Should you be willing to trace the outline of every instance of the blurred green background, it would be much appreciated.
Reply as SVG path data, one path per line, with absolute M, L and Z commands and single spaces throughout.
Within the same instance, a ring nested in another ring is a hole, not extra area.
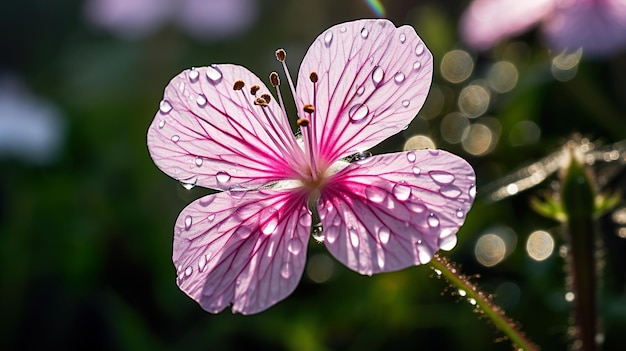
M 185 68 L 224 62 L 242 64 L 261 77 L 281 68 L 274 58 L 274 49 L 285 47 L 293 76 L 306 49 L 319 33 L 339 22 L 376 16 L 362 0 L 296 1 L 261 0 L 215 1 L 205 19 L 184 6 L 185 1 L 143 0 L 131 3 L 146 7 L 138 18 L 125 18 L 114 7 L 106 20 L 101 1 L 60 1 L 29 0 L 0 2 L 0 349 L 185 350 L 510 350 L 511 346 L 487 319 L 474 312 L 473 307 L 425 266 L 365 278 L 335 262 L 322 245 L 310 242 L 308 266 L 298 288 L 290 297 L 258 315 L 208 314 L 177 288 L 171 256 L 174 221 L 182 208 L 210 190 L 197 188 L 188 191 L 155 167 L 146 148 L 146 133 L 168 81 Z M 408 129 L 379 145 L 372 153 L 390 152 L 419 146 L 406 141 L 431 143 L 465 157 L 476 169 L 479 189 L 517 168 L 545 157 L 578 132 L 606 145 L 626 138 L 626 55 L 623 51 L 602 59 L 556 55 L 542 44 L 534 30 L 480 55 L 465 48 L 458 39 L 457 22 L 468 1 L 383 1 L 392 22 L 413 25 L 435 55 L 435 80 L 427 105 Z M 459 245 L 446 255 L 460 264 L 467 275 L 481 275 L 474 280 L 545 350 L 567 350 L 571 303 L 566 301 L 564 262 L 558 251 L 562 241 L 558 224 L 533 213 L 528 204 L 529 196 L 551 188 L 550 183 L 494 204 L 478 200 L 459 234 Z M 606 247 L 601 256 L 604 274 L 601 286 L 604 350 L 623 350 L 624 340 L 619 338 L 626 329 L 624 238 L 619 236 L 620 223 L 609 213 L 598 222 Z M 552 255 L 540 261 L 531 258 L 525 246 L 531 233 L 545 229 L 556 242 Z M 617 175 L 605 187 L 606 191 L 624 189 L 623 163 L 616 162 Z M 479 243 L 488 233 L 502 240 Z M 571 62 L 565 69 L 559 69 L 558 60 Z M 492 251 L 503 244 L 503 252 Z

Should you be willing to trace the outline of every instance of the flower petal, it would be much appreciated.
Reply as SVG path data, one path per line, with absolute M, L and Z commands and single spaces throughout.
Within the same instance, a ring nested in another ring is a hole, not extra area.
M 319 36 L 309 49 L 300 68 L 297 89 L 297 105 L 313 104 L 315 108 L 313 119 L 320 157 L 331 163 L 337 159 L 370 148 L 406 127 L 421 108 L 426 98 L 432 80 L 433 66 L 432 55 L 410 25 L 397 28 L 389 20 L 362 20 L 340 24 L 330 28 Z M 318 82 L 314 84 L 309 78 L 312 71 L 318 73 Z
M 462 16 L 460 22 L 459 28 L 461 36 L 467 45 L 476 50 L 485 50 L 490 48 L 502 39 L 519 34 L 540 21 L 554 9 L 555 0 L 474 0 Z
M 350 268 L 362 274 L 371 274 L 386 271 L 392 271 L 428 262 L 438 249 L 450 250 L 455 246 L 457 229 L 462 225 L 475 197 L 475 175 L 471 166 L 462 158 L 441 150 L 416 150 L 371 157 L 350 165 L 338 173 L 323 190 L 318 207 L 327 248 L 336 258 Z
M 278 141 L 278 135 L 271 128 L 283 128 L 292 133 L 285 118 L 270 122 L 266 119 L 264 111 L 281 117 L 280 106 L 272 99 L 267 107 L 253 105 L 254 96 L 250 94 L 250 87 L 257 84 L 260 88 L 256 96 L 268 93 L 267 88 L 254 74 L 240 66 L 224 64 L 186 70 L 173 79 L 166 88 L 160 108 L 148 130 L 148 147 L 155 164 L 167 174 L 180 181 L 216 189 L 228 189 L 235 185 L 247 187 L 259 186 L 278 179 L 289 178 L 292 173 L 289 163 L 292 153 L 285 152 L 285 148 L 295 143 L 293 135 L 289 134 L 292 144 Z M 234 83 L 240 79 L 247 85 L 241 90 L 233 90 Z
M 246 315 L 263 311 L 287 296 L 295 289 L 303 273 L 306 257 L 306 249 L 311 223 L 311 216 L 307 208 L 305 195 L 291 191 L 262 190 L 238 194 L 220 193 L 206 196 L 195 201 L 183 210 L 176 221 L 173 259 L 178 275 L 177 281 L 180 288 L 209 312 L 218 313 L 233 302 L 232 310 Z

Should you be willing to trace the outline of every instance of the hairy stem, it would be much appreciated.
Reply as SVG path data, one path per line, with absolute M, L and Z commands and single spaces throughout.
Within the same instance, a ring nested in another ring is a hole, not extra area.
M 524 332 L 521 332 L 519 325 L 506 316 L 503 310 L 492 302 L 490 296 L 479 290 L 475 284 L 470 281 L 468 277 L 459 272 L 458 268 L 446 258 L 436 253 L 430 263 L 431 266 L 438 276 L 443 276 L 449 283 L 457 288 L 463 297 L 467 299 L 471 304 L 481 309 L 485 316 L 489 317 L 499 330 L 506 335 L 517 348 L 527 351 L 536 351 L 540 349 L 525 337 Z

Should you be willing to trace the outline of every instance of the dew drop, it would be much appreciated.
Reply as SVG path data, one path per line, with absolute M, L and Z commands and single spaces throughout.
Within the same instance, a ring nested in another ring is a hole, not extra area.
M 410 105 L 410 101 L 408 100 L 404 100 L 401 102 L 403 107 L 408 107 Z
M 339 228 L 335 226 L 328 227 L 330 228 L 325 229 L 325 236 L 324 234 L 325 239 L 329 244 L 333 244 L 335 242 L 339 235 Z
M 267 223 L 263 226 L 262 231 L 263 234 L 268 235 L 275 233 L 278 225 L 278 219 L 276 216 L 272 216 Z
M 192 178 L 187 180 L 183 182 L 181 182 L 181 184 L 186 190 L 190 190 L 194 188 L 196 184 L 197 180 L 196 176 Z
M 422 43 L 418 43 L 415 49 L 415 53 L 417 56 L 421 56 L 424 53 L 425 49 L 424 45 Z
M 403 33 L 401 33 L 399 37 L 401 43 L 404 43 L 406 40 L 406 35 Z
M 356 248 L 359 244 L 359 236 L 357 231 L 355 227 L 351 226 L 349 229 L 349 234 L 351 245 Z
M 211 213 L 207 215 L 207 220 L 210 222 L 214 221 L 214 220 L 216 216 L 214 213 Z
M 452 183 L 455 179 L 454 175 L 446 171 L 440 171 L 437 170 L 429 172 L 430 177 L 436 182 L 440 184 L 448 184 Z
M 172 105 L 166 100 L 162 100 L 159 105 L 159 109 L 161 113 L 166 114 L 168 114 L 172 109 Z
M 271 241 L 269 247 L 267 251 L 267 257 L 272 258 L 270 257 L 274 256 L 275 250 L 274 252 L 276 241 Z
M 366 28 L 362 28 L 361 32 L 360 33 L 361 37 L 365 39 L 368 37 L 369 33 L 368 29 Z
M 240 186 L 235 186 L 230 188 L 229 189 L 228 191 L 230 196 L 236 199 L 240 199 L 244 197 L 248 190 Z
M 377 263 L 379 267 L 379 268 L 384 269 L 385 261 L 385 255 L 384 250 L 380 249 L 377 249 Z
M 209 254 L 206 254 L 201 256 L 198 262 L 198 268 L 200 272 L 203 272 L 206 267 L 208 260 L 210 256 Z
M 196 97 L 196 102 L 199 107 L 203 107 L 206 106 L 207 102 L 207 100 L 205 96 L 203 94 L 199 94 L 197 98 Z
M 421 173 L 421 169 L 419 167 L 415 166 L 412 168 L 412 172 L 416 175 L 420 175 Z
M 465 215 L 464 211 L 460 208 L 458 208 L 455 213 L 457 218 L 463 218 Z
M 424 213 L 427 209 L 428 208 L 424 205 L 419 203 L 413 202 L 407 202 L 406 204 L 408 208 L 408 209 L 415 213 Z
M 469 189 L 468 194 L 469 192 L 470 197 L 474 198 L 476 195 L 476 186 L 473 184 L 472 184 Z
M 455 234 L 454 236 L 454 232 L 453 232 L 448 229 L 444 229 L 446 230 L 442 230 L 442 232 L 439 238 L 438 246 L 443 250 L 448 251 L 452 250 L 456 245 L 457 243 L 457 238 Z
M 202 167 L 203 162 L 203 158 L 201 157 L 196 157 L 195 162 L 196 166 L 200 167 L 201 165 Z
M 241 225 L 243 226 L 239 226 L 235 231 L 234 234 L 240 238 L 243 239 L 247 238 L 251 234 L 252 230 L 249 227 L 245 226 Z
M 173 135 L 171 138 L 171 140 L 175 143 L 177 143 L 180 139 L 181 138 L 177 135 Z
M 199 77 L 199 71 L 194 67 L 192 67 L 189 72 L 188 75 L 190 82 L 192 82 L 192 83 L 197 81 Z
M 292 271 L 290 263 L 287 262 L 282 264 L 280 275 L 285 279 L 288 279 L 291 275 Z
M 384 71 L 380 66 L 376 66 L 373 71 L 372 74 L 372 79 L 374 83 L 375 86 L 377 86 L 383 81 L 384 77 Z
M 356 94 L 360 96 L 364 93 L 365 88 L 366 87 L 362 86 L 358 88 L 356 92 Z
M 186 95 L 185 92 L 185 87 L 186 87 L 185 83 L 181 81 L 181 82 L 178 83 L 178 90 L 182 93 L 184 94 L 182 95 Z
M 318 223 L 312 227 L 312 235 L 313 239 L 320 243 L 324 242 L 325 238 L 322 225 L 320 224 L 322 223 Z
M 206 70 L 206 74 L 208 79 L 211 83 L 216 84 L 220 83 L 223 77 L 221 72 L 217 66 L 213 65 L 209 66 L 208 66 Z
M 221 171 L 216 174 L 216 179 L 218 183 L 225 183 L 229 181 L 230 181 L 231 177 L 228 173 Z
M 416 246 L 419 262 L 422 264 L 428 263 L 432 258 L 433 254 L 425 247 L 419 243 Z
M 428 225 L 433 228 L 437 227 L 440 225 L 440 221 L 436 214 L 432 213 L 431 213 L 428 218 L 427 221 Z
M 413 69 L 416 70 L 416 71 L 421 69 L 421 63 L 420 61 L 416 61 L 413 65 Z
M 380 227 L 378 230 L 378 237 L 380 241 L 380 243 L 385 244 L 387 244 L 390 238 L 390 231 L 388 228 L 384 227 Z
M 403 82 L 405 79 L 405 75 L 401 72 L 397 72 L 394 76 L 394 81 L 399 84 Z
M 354 155 L 353 160 L 359 164 L 363 164 L 368 163 L 371 159 L 372 154 L 368 151 L 362 151 L 364 152 L 360 152 Z
M 438 156 L 439 154 L 439 150 L 435 149 L 428 149 L 429 154 L 433 156 Z
M 184 222 L 185 230 L 189 230 L 191 228 L 193 220 L 191 216 L 186 216 Z
M 192 273 L 193 272 L 193 268 L 190 266 L 186 268 L 184 272 L 185 276 L 185 277 L 189 277 Z
M 340 30 L 341 33 L 345 33 L 347 30 L 347 28 L 345 27 L 341 27 Z
M 367 116 L 369 112 L 367 105 L 363 104 L 356 104 L 350 109 L 349 113 L 349 117 L 351 121 L 356 123 L 357 122 L 363 121 Z
M 329 47 L 332 41 L 333 37 L 333 33 L 332 31 L 328 31 L 325 35 L 324 38 L 324 42 L 327 48 L 328 47 Z
M 165 121 L 164 120 L 160 120 L 158 124 L 158 128 L 161 129 L 164 127 L 165 123 Z
M 407 160 L 410 162 L 415 162 L 416 160 L 416 155 L 413 151 L 407 153 Z
M 394 185 L 392 191 L 397 200 L 401 201 L 405 201 L 410 197 L 411 193 L 411 187 L 406 185 L 402 183 L 397 183 L 399 184 Z
M 303 245 L 301 241 L 297 238 L 293 238 L 288 244 L 287 250 L 292 254 L 297 255 L 302 251 Z
M 377 186 L 373 185 L 367 185 L 364 190 L 367 199 L 375 203 L 380 203 L 384 200 L 386 195 L 386 191 Z
M 303 226 L 307 227 L 311 225 L 311 219 L 312 217 L 310 213 L 305 213 L 299 217 L 299 224 Z
M 447 186 L 443 186 L 440 190 L 440 193 L 444 196 L 452 199 L 457 198 L 462 194 L 462 190 L 456 186 L 454 185 L 445 185 Z
M 204 207 L 206 207 L 210 205 L 215 199 L 215 197 L 213 196 L 206 196 L 199 199 L 199 204 Z

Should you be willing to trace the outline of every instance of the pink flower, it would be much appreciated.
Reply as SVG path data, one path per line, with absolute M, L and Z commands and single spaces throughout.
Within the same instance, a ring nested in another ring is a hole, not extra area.
M 587 54 L 598 55 L 607 54 L 620 49 L 626 45 L 626 0 L 475 0 L 462 17 L 460 26 L 461 36 L 469 46 L 478 50 L 486 50 L 503 39 L 522 33 L 536 24 L 541 23 L 541 28 L 547 42 L 553 49 L 560 50 L 568 49 L 575 50 L 581 47 Z
M 456 232 L 463 222 L 475 195 L 475 177 L 472 167 L 463 159 L 441 150 L 419 150 L 368 157 L 349 164 L 345 158 L 369 148 L 401 130 L 412 120 L 423 104 L 431 83 L 433 67 L 432 56 L 411 26 L 396 27 L 388 20 L 360 20 L 334 26 L 320 35 L 309 49 L 300 68 L 297 87 L 288 79 L 300 117 L 297 121 L 303 137 L 297 139 L 292 133 L 280 92 L 278 102 L 259 78 L 241 66 L 224 64 L 186 70 L 171 81 L 148 132 L 148 145 L 152 158 L 161 170 L 180 181 L 225 191 L 199 198 L 184 209 L 176 220 L 173 260 L 177 269 L 177 284 L 207 311 L 217 313 L 232 303 L 234 312 L 248 314 L 262 311 L 289 295 L 297 286 L 305 266 L 306 248 L 313 225 L 321 221 L 325 245 L 334 257 L 362 275 L 390 271 L 428 262 L 438 249 L 451 249 L 456 243 Z M 277 73 L 271 73 L 270 80 L 277 90 L 281 88 Z M 282 51 L 276 53 L 289 77 Z

